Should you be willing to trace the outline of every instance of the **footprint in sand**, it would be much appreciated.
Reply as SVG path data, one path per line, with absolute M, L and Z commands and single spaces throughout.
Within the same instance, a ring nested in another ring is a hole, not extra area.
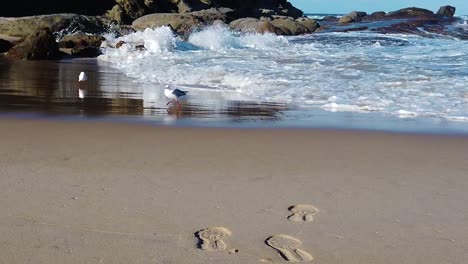
M 202 250 L 213 251 L 222 251 L 228 249 L 223 239 L 232 235 L 231 231 L 226 228 L 222 227 L 210 227 L 199 231 L 194 234 L 200 239 L 199 246 Z
M 295 205 L 288 208 L 288 210 L 292 212 L 292 215 L 288 216 L 288 219 L 292 221 L 300 222 L 304 221 L 305 222 L 312 222 L 314 219 L 314 215 L 318 213 L 319 211 L 317 208 L 311 205 L 301 204 L 297 205 Z
M 285 235 L 273 235 L 266 239 L 265 243 L 279 252 L 284 259 L 289 262 L 305 262 L 313 260 L 313 256 L 298 247 L 302 245 L 301 241 L 291 236 Z

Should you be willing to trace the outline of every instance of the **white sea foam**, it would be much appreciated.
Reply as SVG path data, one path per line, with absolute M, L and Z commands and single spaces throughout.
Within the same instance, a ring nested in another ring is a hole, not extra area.
M 222 50 L 228 48 L 234 48 L 239 47 L 237 39 L 229 29 L 225 25 L 216 24 L 205 29 L 201 31 L 193 33 L 189 38 L 189 42 L 195 45 L 205 49 L 214 50 Z
M 169 28 L 149 29 L 119 38 L 105 36 L 110 47 L 122 40 L 127 43 L 120 49 L 106 48 L 104 54 L 98 58 L 109 63 L 137 81 L 152 84 L 175 84 L 205 93 L 217 93 L 225 99 L 293 103 L 299 107 L 317 107 L 333 111 L 344 111 L 359 112 L 378 111 L 401 117 L 415 117 L 428 116 L 460 121 L 468 116 L 468 102 L 464 96 L 468 79 L 468 46 L 464 41 L 436 38 L 432 39 L 405 35 L 382 35 L 374 33 L 348 33 L 318 34 L 287 38 L 270 34 L 244 34 L 234 33 L 219 24 L 194 33 L 185 41 L 175 37 Z M 134 45 L 145 44 L 146 51 L 135 50 Z

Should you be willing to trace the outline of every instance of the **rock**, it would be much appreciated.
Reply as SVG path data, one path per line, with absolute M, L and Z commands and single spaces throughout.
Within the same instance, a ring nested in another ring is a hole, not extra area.
M 91 33 L 99 33 L 107 30 L 106 21 L 101 18 L 74 14 L 56 14 L 52 15 L 44 15 L 27 17 L 11 18 L 0 18 L 0 34 L 18 37 L 25 37 L 36 31 L 40 28 L 47 27 L 53 32 L 62 31 L 63 34 L 73 33 L 70 31 L 75 31 L 79 30 Z
M 267 20 L 261 20 L 254 18 L 242 18 L 233 21 L 228 25 L 232 28 L 231 29 L 244 32 L 249 32 L 266 33 L 283 34 L 283 32 L 271 24 L 271 22 Z
M 75 43 L 73 41 L 69 40 L 70 41 L 61 41 L 58 43 L 59 47 L 59 49 L 71 49 L 75 47 Z
M 99 48 L 95 47 L 86 47 L 84 48 L 78 48 L 74 49 L 71 51 L 71 55 L 79 57 L 89 57 L 93 58 L 98 56 L 102 54 L 101 50 Z
M 10 50 L 13 46 L 14 45 L 10 42 L 6 40 L 2 39 L 0 39 L 0 53 L 4 53 Z
M 201 25 L 203 22 L 196 17 L 192 15 L 188 14 L 183 14 L 161 13 L 156 13 L 141 17 L 137 19 L 132 23 L 132 27 L 137 30 L 143 30 L 147 28 L 155 28 L 165 26 L 169 26 L 175 31 L 182 34 L 190 32 L 193 27 Z
M 303 17 L 304 18 L 300 18 L 296 19 L 296 23 L 297 22 L 306 28 L 311 33 L 316 31 L 320 26 L 317 22 L 316 20 Z
M 183 14 L 163 13 L 157 13 L 144 16 L 137 19 L 132 23 L 132 27 L 137 30 L 143 30 L 147 28 L 154 28 L 164 26 L 169 26 L 178 33 L 185 34 L 190 32 L 194 27 L 198 27 L 204 25 L 211 24 L 215 21 L 219 20 L 224 21 L 226 20 L 226 14 L 230 9 L 208 9 L 210 10 L 197 11 Z
M 103 16 L 108 19 L 115 22 L 115 23 L 120 24 L 128 23 L 130 22 L 130 18 L 126 15 L 124 11 L 121 7 L 120 5 L 115 5 L 112 9 L 107 11 Z
M 298 35 L 307 33 L 311 32 L 303 25 L 291 19 L 279 18 L 281 19 L 276 19 L 272 21 L 271 20 L 271 24 L 277 28 L 281 29 L 283 32 L 282 36 L 283 35 Z
M 344 25 L 354 22 L 353 18 L 347 15 L 343 16 L 339 19 L 339 24 Z
M 199 1 L 189 0 L 172 0 L 171 2 L 175 4 L 177 4 L 178 12 L 179 13 L 185 13 L 202 10 L 209 9 L 213 6 L 210 0 Z
M 338 21 L 339 19 L 337 17 L 333 16 L 326 16 L 321 19 L 323 21 Z
M 92 47 L 96 47 L 96 48 L 100 47 L 103 41 L 105 41 L 105 38 L 99 35 L 91 35 L 80 33 L 78 34 L 68 35 L 62 38 L 59 42 L 59 47 L 66 46 L 69 48 L 79 48 Z
M 50 29 L 48 28 L 40 28 L 35 32 L 31 33 L 24 41 L 18 44 L 11 48 L 7 54 L 8 57 L 26 60 L 42 60 L 59 59 L 61 56 L 58 45 Z
M 126 43 L 125 41 L 120 41 L 116 44 L 115 48 L 119 48 L 123 46 L 122 45 Z
M 366 14 L 368 13 L 364 12 L 354 11 L 344 16 L 339 19 L 339 24 L 343 24 L 341 25 L 348 24 L 354 22 L 358 22 L 362 21 L 362 18 L 368 15 Z
M 386 13 L 387 12 L 381 11 L 376 11 L 378 12 L 373 12 L 373 13 L 369 15 L 364 17 L 363 19 L 369 20 L 373 20 L 380 19 L 384 17 L 385 17 Z
M 64 37 L 60 40 L 58 44 L 60 49 L 72 49 L 70 55 L 82 57 L 98 57 L 101 53 L 100 48 L 105 38 L 99 35 L 91 35 L 80 33 L 78 34 L 68 35 Z
M 453 17 L 456 11 L 456 8 L 452 6 L 446 5 L 448 6 L 444 6 L 440 7 L 440 8 L 436 14 L 437 15 L 448 17 Z
M 387 13 L 384 17 L 389 19 L 400 18 L 405 18 L 424 17 L 432 17 L 435 15 L 432 11 L 425 9 L 414 7 L 410 7 Z

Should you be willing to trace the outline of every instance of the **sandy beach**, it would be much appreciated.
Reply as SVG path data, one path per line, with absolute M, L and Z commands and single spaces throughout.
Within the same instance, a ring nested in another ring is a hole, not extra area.
M 217 129 L 151 126 L 140 124 L 128 124 L 1 119 L 0 127 L 0 263 L 285 263 L 289 260 L 306 260 L 312 263 L 433 264 L 463 264 L 468 258 L 468 180 L 468 138 L 455 136 L 411 135 L 327 130 L 271 129 Z M 194 233 L 210 227 L 223 227 L 211 230 L 211 234 L 223 233 L 224 237 L 201 239 Z M 287 209 L 299 204 L 310 205 L 313 211 L 293 213 Z M 276 237 L 276 249 L 266 239 L 279 233 L 288 237 Z M 280 248 L 281 243 L 292 248 Z

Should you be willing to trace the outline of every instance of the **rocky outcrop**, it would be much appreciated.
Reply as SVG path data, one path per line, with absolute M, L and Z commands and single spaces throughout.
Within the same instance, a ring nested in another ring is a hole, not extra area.
M 376 11 L 378 12 L 374 12 L 369 15 L 368 15 L 364 17 L 363 16 L 363 20 L 376 20 L 384 18 L 386 14 L 386 12 L 382 11 Z
M 90 35 L 82 33 L 77 33 L 79 34 L 68 35 L 62 38 L 59 42 L 59 45 L 62 49 L 62 47 L 69 48 L 77 48 L 96 47 L 100 47 L 103 41 L 105 41 L 105 38 L 99 35 Z
M 233 30 L 244 32 L 259 33 L 272 33 L 280 35 L 284 33 L 282 31 L 271 24 L 271 20 L 262 20 L 254 18 L 241 18 L 231 22 L 229 25 Z
M 302 34 L 309 33 L 307 28 L 301 24 L 294 20 L 286 18 L 277 18 L 279 19 L 272 20 L 271 23 L 274 26 L 279 29 L 283 32 L 282 35 L 298 35 Z
M 297 22 L 306 28 L 308 30 L 307 34 L 308 33 L 316 32 L 316 31 L 320 26 L 317 22 L 316 20 L 303 17 L 296 19 L 296 23 Z
M 259 18 L 265 16 L 279 15 L 297 18 L 302 16 L 303 12 L 295 7 L 286 0 L 258 0 L 254 1 L 234 0 L 116 0 L 117 4 L 111 10 L 106 13 L 106 17 L 112 20 L 122 23 L 128 23 L 138 18 L 148 14 L 159 13 L 172 13 L 185 14 L 212 8 L 230 8 L 232 11 L 231 15 L 232 19 L 225 22 L 230 22 L 235 19 L 248 17 Z
M 273 33 L 279 35 L 296 35 L 310 33 L 315 32 L 319 27 L 318 23 L 315 20 L 306 18 L 300 18 L 296 20 L 286 17 L 278 17 L 275 19 L 267 19 L 245 18 L 238 19 L 233 21 L 229 24 L 231 29 L 244 32 L 248 32 L 267 33 L 265 32 Z
M 60 50 L 72 55 L 80 57 L 96 57 L 101 54 L 100 47 L 105 38 L 99 35 L 90 35 L 82 33 L 78 33 L 80 34 L 75 34 L 66 36 L 61 39 L 58 43 Z
M 339 24 L 345 25 L 353 22 L 361 22 L 363 17 L 364 17 L 368 14 L 365 12 L 354 11 L 342 17 L 339 20 Z
M 13 58 L 25 60 L 40 60 L 59 59 L 61 55 L 59 48 L 54 36 L 49 28 L 40 28 L 35 32 L 31 33 L 24 41 L 16 45 L 8 51 L 7 56 Z
M 99 33 L 107 30 L 106 22 L 101 19 L 102 18 L 73 14 L 56 14 L 52 15 L 44 15 L 27 17 L 11 18 L 0 18 L 0 34 L 18 37 L 25 37 L 41 28 L 45 27 L 49 28 L 52 32 L 56 32 L 63 31 L 64 34 L 73 33 L 72 31 L 82 30 L 83 31 L 93 33 Z
M 194 27 L 212 24 L 213 22 L 218 20 L 225 21 L 227 16 L 226 13 L 233 10 L 227 9 L 214 9 L 199 11 L 182 14 L 172 13 L 157 13 L 144 16 L 137 19 L 132 23 L 132 27 L 137 30 L 143 30 L 147 28 L 154 28 L 164 26 L 169 26 L 176 32 L 181 34 L 185 34 L 190 32 Z
M 453 17 L 456 11 L 456 8 L 452 6 L 443 6 L 438 10 L 439 11 L 435 14 L 438 15 L 446 17 Z
M 410 7 L 387 13 L 384 17 L 388 19 L 405 18 L 424 17 L 433 17 L 434 13 L 431 11 L 426 9 L 414 7 Z

